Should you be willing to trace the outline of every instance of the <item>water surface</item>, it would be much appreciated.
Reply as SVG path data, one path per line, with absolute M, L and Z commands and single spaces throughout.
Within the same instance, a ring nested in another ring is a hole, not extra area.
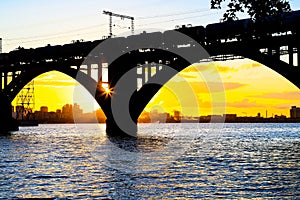
M 21 127 L 20 131 L 7 136 L 0 136 L 0 198 L 29 197 L 50 197 L 130 199 L 160 198 L 203 198 L 207 199 L 226 198 L 253 198 L 296 199 L 300 197 L 300 124 L 225 124 L 223 128 L 209 133 L 210 124 L 141 124 L 139 128 L 141 139 L 136 142 L 128 141 L 114 148 L 108 145 L 112 142 L 106 138 L 104 125 L 97 126 L 93 125 L 41 125 L 37 127 Z M 116 148 L 126 152 L 121 156 L 115 153 Z M 141 163 L 149 157 L 146 156 L 152 156 L 149 162 Z M 179 134 L 187 137 L 175 137 Z M 129 166 L 130 170 L 122 169 Z M 122 161 L 124 165 L 119 166 Z M 172 145 L 177 144 L 176 148 Z M 120 157 L 124 159 L 120 161 Z

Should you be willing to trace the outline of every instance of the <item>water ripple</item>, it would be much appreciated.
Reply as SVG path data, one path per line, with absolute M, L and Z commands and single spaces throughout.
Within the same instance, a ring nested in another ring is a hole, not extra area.
M 295 199 L 300 198 L 300 124 L 226 124 L 220 133 L 206 135 L 207 125 L 189 124 L 184 124 L 187 135 L 197 134 L 197 139 L 191 142 L 186 152 L 170 163 L 161 163 L 166 167 L 152 169 L 146 172 L 134 173 L 129 173 L 113 169 L 94 158 L 82 141 L 100 142 L 106 139 L 104 132 L 105 128 L 100 126 L 101 133 L 91 125 L 84 125 L 84 128 L 79 128 L 74 125 L 42 125 L 37 128 L 26 127 L 8 136 L 0 136 L 0 198 L 44 198 L 109 199 L 172 199 L 176 198 L 193 199 L 199 198 L 208 199 L 224 198 L 229 199 L 235 198 L 278 199 Z M 178 128 L 178 124 L 153 124 L 150 129 L 148 125 L 141 125 L 139 130 L 144 134 L 132 149 L 131 142 L 118 143 L 125 149 L 135 152 L 154 152 L 161 149 L 173 139 L 168 137 L 168 133 L 174 134 Z M 108 157 L 113 152 L 107 151 Z

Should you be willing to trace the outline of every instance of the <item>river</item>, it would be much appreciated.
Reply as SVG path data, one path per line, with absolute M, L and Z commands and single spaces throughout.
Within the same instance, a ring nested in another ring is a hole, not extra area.
M 70 124 L 64 125 L 40 125 L 36 127 L 21 127 L 20 131 L 4 136 L 0 136 L 0 198 L 27 198 L 32 197 L 96 199 L 171 199 L 178 198 L 193 199 L 197 198 L 210 199 L 224 198 L 228 199 L 237 198 L 254 198 L 295 199 L 300 198 L 300 124 L 139 124 L 139 139 L 125 141 L 110 139 L 105 136 L 105 125 L 85 124 L 78 125 Z

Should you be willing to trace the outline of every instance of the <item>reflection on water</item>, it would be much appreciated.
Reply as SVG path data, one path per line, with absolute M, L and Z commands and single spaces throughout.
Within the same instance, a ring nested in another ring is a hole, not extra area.
M 139 135 L 139 137 L 138 138 L 134 137 L 119 137 L 121 138 L 115 137 L 111 137 L 107 138 L 112 144 L 117 146 L 117 147 L 126 151 L 135 152 L 148 152 L 148 153 L 156 151 L 162 148 L 168 144 L 170 142 L 171 138 L 165 137 L 155 136 Z
M 37 127 L 24 127 L 18 132 L 5 136 L 0 136 L 0 197 L 57 197 L 126 199 L 147 198 L 212 198 L 277 198 L 300 198 L 300 167 L 300 124 L 226 124 L 220 133 L 207 133 L 208 124 L 152 124 L 154 125 L 140 125 L 141 138 L 136 141 L 118 142 L 117 148 L 139 156 L 134 156 L 131 165 L 124 163 L 126 167 L 143 167 L 142 171 L 126 171 L 115 168 L 114 161 L 119 167 L 120 156 L 115 155 L 110 142 L 104 135 L 105 126 L 84 125 L 77 127 L 73 125 L 41 125 Z M 169 144 L 176 144 L 182 142 L 183 138 L 177 138 L 173 135 L 183 133 L 190 139 L 196 136 L 183 151 L 177 155 L 168 155 L 178 153 L 175 148 L 168 147 L 169 151 L 164 151 Z M 161 161 L 156 167 L 143 165 L 139 165 L 148 155 L 152 156 L 150 161 L 156 162 Z M 168 156 L 172 159 L 164 159 Z M 127 163 L 130 157 L 125 159 Z M 132 143 L 134 148 L 129 147 Z

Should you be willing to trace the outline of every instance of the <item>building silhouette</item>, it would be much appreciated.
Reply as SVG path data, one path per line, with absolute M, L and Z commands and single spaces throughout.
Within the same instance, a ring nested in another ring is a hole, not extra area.
M 238 123 L 275 123 L 277 122 L 286 123 L 290 122 L 295 123 L 300 122 L 300 107 L 292 106 L 290 110 L 290 119 L 283 115 L 276 115 L 269 118 L 263 118 L 259 112 L 256 116 L 243 116 L 241 117 L 236 114 L 210 115 L 197 117 L 193 116 L 186 116 L 182 115 L 180 111 L 174 110 L 172 115 L 166 112 L 160 112 L 156 109 L 149 112 L 144 110 L 139 117 L 138 120 L 139 123 L 197 123 Z M 33 119 L 40 123 L 106 123 L 106 117 L 102 109 L 97 110 L 89 113 L 83 113 L 83 111 L 77 103 L 73 104 L 66 104 L 60 109 L 58 109 L 54 112 L 49 112 L 48 106 L 41 106 L 39 110 L 32 113 L 28 111 L 26 116 L 22 119 L 27 120 Z M 12 107 L 11 106 L 12 113 L 14 118 L 21 120 L 21 117 L 17 115 L 18 110 L 22 110 L 25 108 L 21 106 Z
M 290 110 L 290 118 L 300 118 L 300 108 L 295 106 L 292 106 Z

